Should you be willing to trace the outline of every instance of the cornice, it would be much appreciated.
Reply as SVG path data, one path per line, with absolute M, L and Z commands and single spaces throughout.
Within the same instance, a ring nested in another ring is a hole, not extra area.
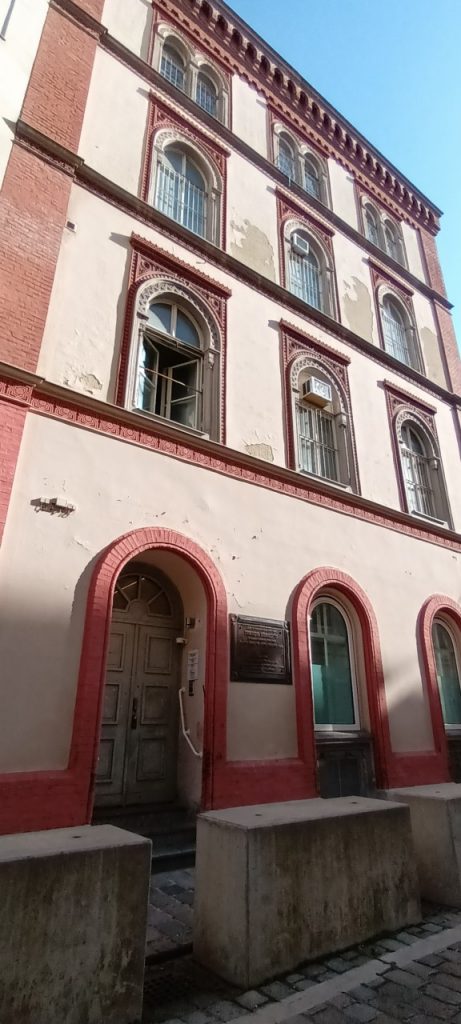
M 438 221 L 441 211 L 356 130 L 353 126 L 244 22 L 227 5 L 215 0 L 155 0 L 155 7 L 175 23 L 193 34 L 202 44 L 228 62 L 229 68 L 244 77 L 261 92 L 277 111 L 299 119 L 300 126 L 313 132 L 320 142 L 327 146 L 330 153 L 349 168 L 355 170 L 359 179 L 391 197 L 398 205 L 404 214 L 408 213 L 429 230 L 436 234 L 439 227 Z
M 431 543 L 461 553 L 461 535 L 452 530 L 429 523 L 419 524 L 407 513 L 389 508 L 362 496 L 341 490 L 325 481 L 305 476 L 293 470 L 271 464 L 207 439 L 190 435 L 187 430 L 165 423 L 160 425 L 141 412 L 134 412 L 74 391 L 5 363 L 0 363 L 0 402 L 2 381 L 5 391 L 11 384 L 17 392 L 17 383 L 21 381 L 22 389 L 21 399 L 32 413 L 65 422 L 77 428 L 90 430 L 120 441 L 155 451 L 167 457 L 194 464 L 202 468 L 312 504 L 327 507 L 332 511 L 360 519 L 370 524 L 406 534 L 414 539 Z
M 281 285 L 265 277 L 212 243 L 194 234 L 155 209 L 143 200 L 135 196 L 90 167 L 81 159 L 69 152 L 69 164 L 73 159 L 75 166 L 73 173 L 74 181 L 82 187 L 133 216 L 142 223 L 152 226 L 161 234 L 176 241 L 190 251 L 205 257 L 235 278 L 278 301 L 282 305 L 301 316 L 308 323 L 315 323 L 334 338 L 340 338 L 353 348 L 362 352 L 379 364 L 386 366 L 403 379 L 412 381 L 424 390 L 436 395 L 451 405 L 460 407 L 461 397 L 432 381 L 419 372 L 395 359 L 387 352 L 356 334 L 343 324 L 324 313 L 311 307 Z M 48 138 L 19 120 L 16 126 L 16 135 L 22 144 L 29 147 L 29 140 L 34 140 L 31 148 L 37 157 L 47 160 L 54 159 L 59 168 L 66 150 L 59 146 L 59 158 L 54 155 L 55 146 Z

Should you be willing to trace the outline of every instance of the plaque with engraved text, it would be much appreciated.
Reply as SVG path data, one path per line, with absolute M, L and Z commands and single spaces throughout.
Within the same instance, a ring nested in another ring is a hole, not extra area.
M 244 616 L 231 615 L 231 681 L 291 684 L 289 629 L 288 622 Z

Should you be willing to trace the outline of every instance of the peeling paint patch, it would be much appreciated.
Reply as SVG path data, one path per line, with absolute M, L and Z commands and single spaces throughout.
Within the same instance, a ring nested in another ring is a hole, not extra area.
M 441 358 L 437 336 L 430 328 L 425 327 L 420 330 L 420 337 L 424 361 L 427 372 L 430 378 L 445 387 L 446 381 Z
M 258 228 L 245 219 L 241 225 L 231 220 L 231 226 L 233 237 L 231 243 L 231 254 L 236 258 L 271 280 L 275 280 L 274 250 L 267 236 Z
M 370 292 L 364 283 L 356 277 L 352 277 L 351 282 L 343 281 L 345 289 L 342 297 L 344 310 L 349 328 L 361 337 L 369 341 L 373 341 L 373 312 Z
M 66 386 L 91 394 L 102 390 L 102 382 L 92 373 L 79 373 L 76 371 L 70 371 L 63 382 Z
M 270 462 L 274 462 L 274 453 L 272 447 L 265 443 L 254 443 L 252 444 L 245 444 L 245 451 L 251 456 Z

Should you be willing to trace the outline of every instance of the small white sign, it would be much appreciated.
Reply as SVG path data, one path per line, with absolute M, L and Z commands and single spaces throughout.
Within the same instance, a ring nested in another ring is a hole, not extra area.
M 187 676 L 189 683 L 198 680 L 199 670 L 199 651 L 196 649 L 188 651 L 187 668 Z

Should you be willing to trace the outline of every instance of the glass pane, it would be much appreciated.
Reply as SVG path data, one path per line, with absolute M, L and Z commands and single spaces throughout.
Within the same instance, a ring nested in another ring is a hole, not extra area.
M 461 725 L 461 694 L 460 681 L 453 642 L 447 629 L 439 623 L 434 623 L 433 638 L 437 676 L 444 721 L 446 725 Z
M 171 335 L 171 315 L 172 309 L 171 305 L 162 303 L 153 303 L 149 308 L 149 323 L 156 329 Z
M 277 161 L 279 169 L 290 178 L 294 180 L 295 174 L 295 162 L 289 145 L 282 139 L 279 142 L 278 161 Z
M 314 713 L 316 725 L 350 726 L 355 724 L 355 718 L 349 648 L 345 621 L 339 610 L 328 603 L 319 606 L 317 616 L 311 623 L 312 672 L 313 680 Z
M 379 245 L 379 238 L 377 226 L 373 213 L 368 209 L 365 214 L 365 222 L 366 236 L 370 242 L 376 245 Z
M 169 601 L 164 591 L 160 590 L 159 589 L 157 595 L 153 597 L 149 603 L 149 613 L 155 615 L 160 615 L 171 616 L 172 612 Z
M 178 88 L 182 89 L 184 84 L 184 66 L 180 56 L 173 48 L 166 45 L 163 49 L 161 62 L 160 73 L 169 81 Z
M 198 365 L 195 360 L 171 367 L 170 418 L 174 421 L 193 428 L 197 428 L 197 403 L 198 399 L 197 380 Z
M 302 298 L 305 302 L 318 309 L 323 309 L 323 302 L 321 284 L 321 277 L 318 262 L 315 256 L 312 252 L 307 256 L 302 256 L 291 250 L 290 257 L 290 286 L 292 292 Z
M 138 375 L 135 400 L 136 407 L 143 410 L 153 412 L 155 408 L 157 390 L 158 374 L 158 351 L 147 338 L 144 338 L 140 348 L 138 370 Z
M 309 160 L 305 160 L 305 190 L 311 195 L 319 199 L 320 197 L 320 184 L 317 171 L 314 165 Z
M 195 347 L 200 348 L 200 341 L 198 333 L 194 325 L 186 315 L 179 310 L 177 311 L 176 330 L 176 335 L 177 339 L 188 345 Z
M 207 112 L 214 116 L 216 115 L 217 96 L 215 87 L 211 81 L 203 75 L 199 75 L 197 83 L 196 102 Z

